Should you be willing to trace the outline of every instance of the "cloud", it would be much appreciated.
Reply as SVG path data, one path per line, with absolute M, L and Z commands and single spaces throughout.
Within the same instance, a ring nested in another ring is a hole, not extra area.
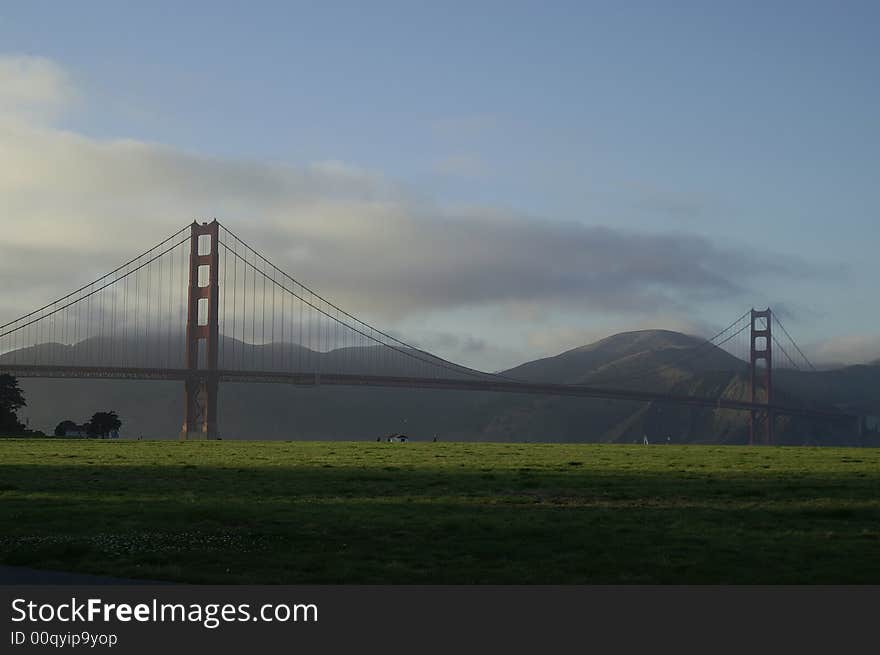
M 500 121 L 496 116 L 488 114 L 473 114 L 469 115 L 454 116 L 435 119 L 429 123 L 430 131 L 438 137 L 446 140 L 457 141 L 468 141 L 494 129 L 498 127 Z
M 805 353 L 819 366 L 833 366 L 871 363 L 880 359 L 880 335 L 846 335 L 812 344 L 805 347 Z
M 813 307 L 804 304 L 785 301 L 777 301 L 770 304 L 776 318 L 786 323 L 798 323 L 811 322 L 825 318 L 828 316 L 827 312 L 817 310 Z M 835 270 L 829 269 L 829 275 L 834 274 Z M 844 271 L 837 270 L 838 275 Z
M 18 114 L 27 113 L 33 118 L 45 119 L 69 107 L 77 97 L 74 86 L 66 72 L 52 61 L 46 58 L 18 55 L 20 56 L 0 56 L 0 114 Z
M 479 156 L 471 154 L 462 154 L 445 157 L 434 162 L 433 169 L 438 173 L 442 175 L 461 177 L 475 179 L 487 177 L 490 171 L 487 165 Z
M 692 193 L 678 192 L 659 188 L 641 183 L 629 183 L 624 188 L 635 208 L 650 214 L 654 214 L 666 219 L 680 220 L 689 222 L 705 216 L 709 210 L 711 204 L 704 198 Z
M 423 349 L 430 351 L 457 351 L 465 353 L 481 353 L 492 347 L 485 339 L 467 335 L 454 334 L 450 332 L 428 331 L 423 331 L 414 340 L 410 334 L 409 343 Z M 398 334 L 394 335 L 403 340 L 407 339 L 407 335 Z
M 754 274 L 803 274 L 804 266 L 752 253 L 745 254 L 692 233 L 643 233 L 552 220 L 484 207 L 443 207 L 421 200 L 379 173 L 335 161 L 296 166 L 207 157 L 166 146 L 131 140 L 100 140 L 53 126 L 26 113 L 0 116 L 0 214 L 4 229 L 0 261 L 17 263 L 3 271 L 5 281 L 16 288 L 18 309 L 6 305 L 4 313 L 20 311 L 98 276 L 195 219 L 216 217 L 293 275 L 351 311 L 388 323 L 418 313 L 490 306 L 532 307 L 537 315 L 576 308 L 578 312 L 615 312 L 638 316 L 688 307 L 691 303 L 741 294 Z M 0 58 L 0 89 L 17 103 L 57 110 L 72 93 L 68 79 L 51 61 Z
M 593 343 L 618 332 L 646 330 L 670 330 L 702 338 L 709 338 L 719 331 L 719 327 L 701 321 L 666 315 L 658 315 L 653 317 L 637 318 L 624 325 L 592 327 L 574 326 L 570 325 L 550 326 L 530 332 L 527 337 L 527 342 L 530 347 L 546 356 L 551 356 L 575 348 Z

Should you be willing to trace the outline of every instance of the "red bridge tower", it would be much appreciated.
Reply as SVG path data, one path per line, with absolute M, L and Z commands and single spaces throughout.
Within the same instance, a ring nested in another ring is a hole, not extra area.
M 193 223 L 191 228 L 187 322 L 186 329 L 186 369 L 184 419 L 180 435 L 180 440 L 195 439 L 218 439 L 217 419 L 218 369 L 218 345 L 219 339 L 218 316 L 218 251 L 219 223 L 215 220 L 210 223 Z
M 769 406 L 772 404 L 772 350 L 771 346 L 772 336 L 771 330 L 772 318 L 772 312 L 769 307 L 764 311 L 751 310 L 750 349 L 751 387 L 751 403 L 758 403 L 762 402 L 768 406 L 764 411 L 752 409 L 750 413 L 750 444 L 762 443 L 771 444 L 773 439 L 773 428 L 774 418 L 773 413 Z M 764 439 L 760 442 L 759 427 L 762 419 L 765 425 Z M 763 362 L 763 366 L 759 368 L 758 362 Z

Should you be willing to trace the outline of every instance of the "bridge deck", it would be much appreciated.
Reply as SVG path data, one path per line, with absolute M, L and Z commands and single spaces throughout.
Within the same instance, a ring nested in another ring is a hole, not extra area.
M 498 379 L 463 379 L 303 372 L 247 371 L 219 370 L 215 373 L 220 381 L 256 383 L 279 383 L 306 386 L 364 386 L 394 388 L 411 388 L 512 393 L 536 395 L 576 397 L 652 402 L 743 411 L 770 411 L 779 414 L 831 419 L 856 420 L 859 416 L 839 411 L 789 406 L 776 404 L 769 405 L 725 398 L 707 398 L 643 391 L 626 390 L 588 386 L 509 381 Z M 193 374 L 186 369 L 62 366 L 14 365 L 0 363 L 0 373 L 8 373 L 19 377 L 136 380 L 185 380 Z

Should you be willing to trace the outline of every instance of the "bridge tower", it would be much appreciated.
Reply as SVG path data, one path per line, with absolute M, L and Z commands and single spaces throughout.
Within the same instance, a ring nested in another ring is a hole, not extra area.
M 768 307 L 765 311 L 751 310 L 750 349 L 751 389 L 751 400 L 752 404 L 762 402 L 769 407 L 764 411 L 752 409 L 750 413 L 750 434 L 749 443 L 753 445 L 759 442 L 759 427 L 762 419 L 765 427 L 764 443 L 768 444 L 772 443 L 774 418 L 773 413 L 769 406 L 772 404 L 772 350 L 771 346 L 772 336 L 771 330 L 772 318 L 772 310 Z M 758 362 L 763 362 L 763 366 L 759 367 Z M 763 395 L 761 391 L 759 387 L 763 387 Z
M 219 288 L 218 279 L 219 258 L 218 253 L 219 223 L 215 220 L 210 223 L 193 223 L 191 227 L 186 336 L 186 358 L 185 367 L 188 372 L 185 383 L 184 419 L 180 435 L 181 440 L 218 438 L 217 416 L 218 374 L 218 344 L 219 340 L 218 311 Z

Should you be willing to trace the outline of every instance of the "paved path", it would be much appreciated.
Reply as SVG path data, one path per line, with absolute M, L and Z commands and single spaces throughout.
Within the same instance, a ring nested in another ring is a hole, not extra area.
M 22 567 L 0 565 L 0 585 L 141 585 L 174 584 L 165 582 L 148 580 L 128 579 L 78 573 L 40 570 Z

